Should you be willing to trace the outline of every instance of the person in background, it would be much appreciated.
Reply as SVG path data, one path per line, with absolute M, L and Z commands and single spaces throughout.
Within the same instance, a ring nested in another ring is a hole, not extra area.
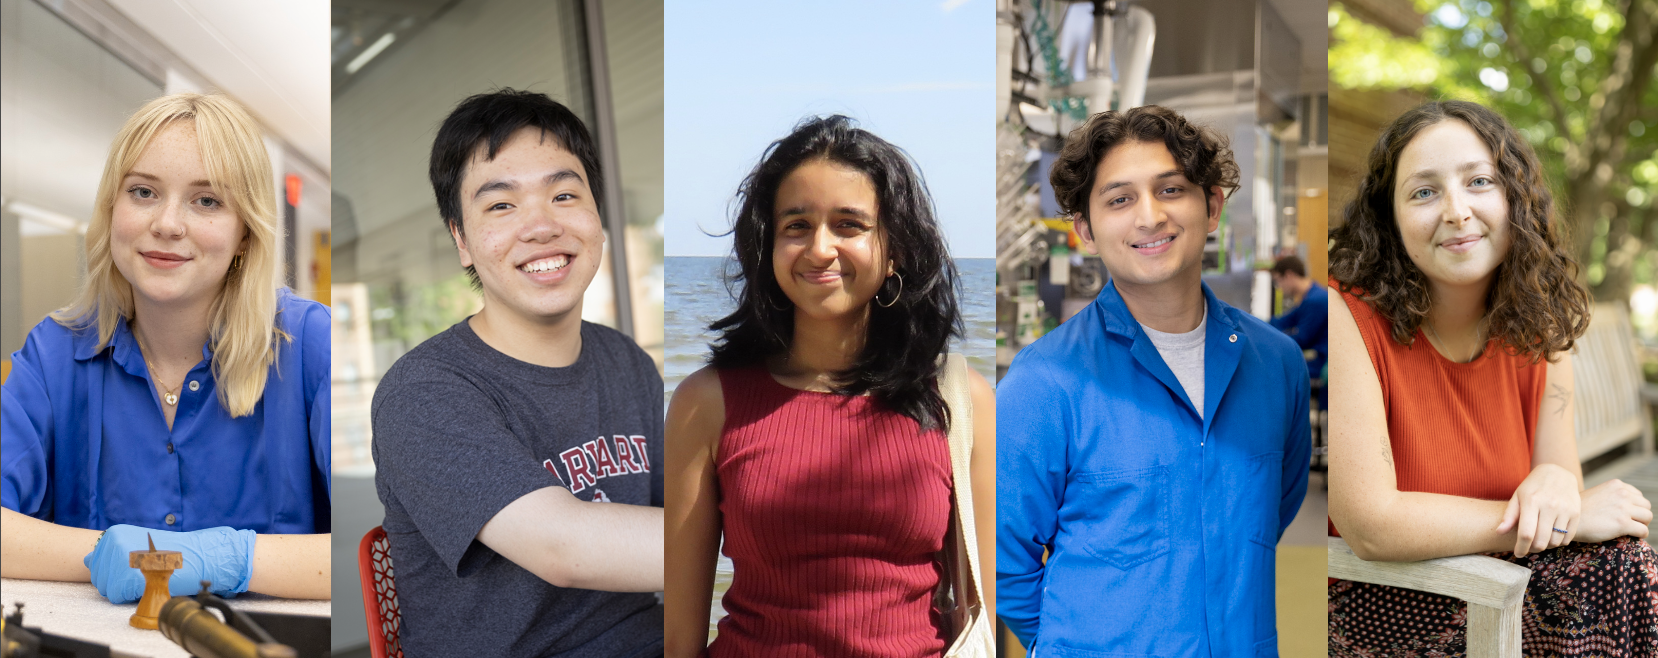
M 126 122 L 111 147 L 85 237 L 87 274 L 78 299 L 33 327 L 4 385 L 0 445 L 0 573 L 9 578 L 92 582 L 114 604 L 138 601 L 145 586 L 143 575 L 129 566 L 129 552 L 154 547 L 184 553 L 184 565 L 168 582 L 172 595 L 195 594 L 204 579 L 220 597 L 247 591 L 292 598 L 330 599 L 330 321 L 328 308 L 277 286 L 279 232 L 273 174 L 259 127 L 242 107 L 228 98 L 184 93 L 151 100 Z
M 1095 115 L 1069 135 L 1050 173 L 1055 194 L 1087 250 L 1099 254 L 1112 279 L 1092 304 L 1020 352 L 998 387 L 998 590 L 1001 619 L 1035 655 L 1276 656 L 1275 589 L 1275 546 L 1304 501 L 1309 469 L 1309 386 L 1305 364 L 1295 344 L 1275 329 L 1218 299 L 1201 278 L 1205 236 L 1217 229 L 1228 192 L 1237 189 L 1239 172 L 1224 138 L 1165 107 L 1146 106 Z
M 411 349 L 390 368 L 376 389 L 371 410 L 376 490 L 385 507 L 384 527 L 396 567 L 402 646 L 411 656 L 562 656 L 627 657 L 660 655 L 663 611 L 652 593 L 663 589 L 662 382 L 653 361 L 634 341 L 616 330 L 582 321 L 583 299 L 603 259 L 605 236 L 599 199 L 603 184 L 595 140 L 571 110 L 539 93 L 505 89 L 464 99 L 443 122 L 432 145 L 429 172 L 438 207 L 464 268 L 483 297 L 483 310 Z
M 1328 356 L 1327 323 L 1327 290 L 1308 278 L 1305 265 L 1299 257 L 1287 256 L 1277 260 L 1269 272 L 1274 286 L 1284 293 L 1287 310 L 1282 314 L 1271 319 L 1269 323 L 1293 339 L 1302 350 L 1307 363 L 1310 378 L 1316 381 L 1323 377 Z M 1327 387 L 1320 387 L 1320 408 L 1327 408 Z

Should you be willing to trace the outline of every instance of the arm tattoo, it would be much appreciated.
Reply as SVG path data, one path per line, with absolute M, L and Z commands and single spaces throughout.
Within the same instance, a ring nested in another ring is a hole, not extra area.
M 1394 462 L 1391 449 L 1391 441 L 1389 436 L 1385 434 L 1381 436 L 1381 446 L 1383 449 L 1383 457 L 1390 469 L 1395 468 Z
M 1563 416 L 1564 413 L 1570 401 L 1572 391 L 1556 383 L 1551 385 L 1553 391 L 1547 396 L 1551 400 L 1558 400 L 1559 406 L 1554 410 L 1556 416 Z

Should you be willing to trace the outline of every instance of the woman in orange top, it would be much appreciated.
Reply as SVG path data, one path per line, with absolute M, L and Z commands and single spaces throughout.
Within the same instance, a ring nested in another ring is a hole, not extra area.
M 1332 283 L 1346 303 L 1330 306 L 1330 521 L 1361 559 L 1399 562 L 1484 552 L 1531 568 L 1522 638 L 1526 655 L 1658 655 L 1658 557 L 1645 541 L 1652 505 L 1634 487 L 1615 480 L 1584 491 L 1573 431 L 1573 373 L 1567 353 L 1588 325 L 1589 296 L 1581 285 L 1539 164 L 1531 148 L 1501 116 L 1475 103 L 1448 101 L 1427 104 L 1403 115 L 1384 130 L 1369 159 L 1369 168 L 1331 248 Z M 1330 655 L 1451 655 L 1466 651 L 1464 604 L 1448 597 L 1363 583 L 1333 581 L 1329 589 Z

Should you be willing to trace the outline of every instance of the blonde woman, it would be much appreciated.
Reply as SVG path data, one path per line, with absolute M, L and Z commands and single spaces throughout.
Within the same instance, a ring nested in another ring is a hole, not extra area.
M 127 552 L 148 545 L 184 552 L 186 564 L 170 580 L 172 594 L 194 594 L 204 579 L 222 597 L 248 591 L 293 598 L 329 599 L 329 316 L 325 306 L 296 297 L 275 283 L 278 233 L 272 172 L 258 127 L 245 110 L 225 97 L 178 93 L 151 101 L 128 120 L 111 147 L 86 235 L 87 278 L 77 299 L 32 329 L 3 388 L 3 444 L 0 448 L 0 573 L 10 578 L 91 582 L 113 603 L 136 601 L 143 592 L 143 577 L 128 566 Z

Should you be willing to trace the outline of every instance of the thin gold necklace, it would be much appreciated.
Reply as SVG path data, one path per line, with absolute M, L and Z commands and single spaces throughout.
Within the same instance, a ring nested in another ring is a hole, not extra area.
M 1485 328 L 1487 316 L 1482 316 L 1479 322 L 1476 326 L 1474 352 L 1467 361 L 1456 361 L 1460 363 L 1465 363 L 1470 362 L 1481 353 L 1484 341 L 1480 340 Z M 1431 320 L 1426 320 L 1425 324 L 1429 333 L 1433 337 L 1434 341 L 1447 348 L 1450 347 L 1437 333 L 1434 329 Z
M 163 394 L 162 398 L 167 405 L 175 407 L 179 399 L 177 391 L 166 386 L 151 365 L 149 356 L 154 354 L 147 347 L 134 327 L 133 335 L 139 344 L 145 361 L 146 369 L 157 386 L 162 389 Z

